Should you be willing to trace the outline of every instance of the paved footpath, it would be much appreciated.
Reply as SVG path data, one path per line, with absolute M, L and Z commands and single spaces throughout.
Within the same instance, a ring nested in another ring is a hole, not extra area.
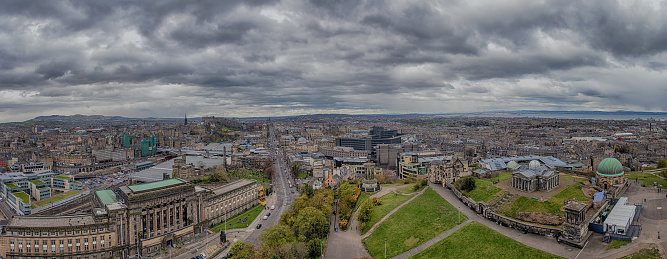
M 410 257 L 435 244 L 469 223 L 473 222 L 474 221 L 470 219 L 458 225 L 451 229 L 446 231 L 434 238 L 410 250 L 396 256 L 391 259 L 405 259 Z

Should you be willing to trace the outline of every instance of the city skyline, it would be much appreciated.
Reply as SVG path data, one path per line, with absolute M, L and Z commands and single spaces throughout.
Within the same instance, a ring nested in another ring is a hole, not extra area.
M 507 1 L 442 2 L 428 1 L 392 3 L 368 1 L 245 1 L 175 2 L 55 1 L 36 4 L 20 1 L 5 1 L 0 13 L 0 115 L 2 122 L 21 121 L 44 115 L 98 114 L 131 117 L 229 116 L 233 117 L 282 116 L 309 114 L 394 114 L 416 113 L 433 114 L 524 110 L 667 111 L 666 96 L 667 5 L 656 1 L 597 1 L 563 2 Z

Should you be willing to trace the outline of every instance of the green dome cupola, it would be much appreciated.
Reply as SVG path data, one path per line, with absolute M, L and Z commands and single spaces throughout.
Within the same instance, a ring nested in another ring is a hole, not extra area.
M 606 176 L 610 177 L 623 175 L 624 173 L 622 164 L 616 159 L 614 158 L 604 158 L 600 163 L 597 168 L 597 174 L 602 176 Z

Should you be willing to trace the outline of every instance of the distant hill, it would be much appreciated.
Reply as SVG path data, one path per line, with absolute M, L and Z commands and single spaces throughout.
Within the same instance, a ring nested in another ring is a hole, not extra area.
M 96 124 L 119 123 L 155 122 L 183 122 L 183 118 L 130 118 L 119 116 L 91 115 L 82 115 L 79 114 L 75 115 L 61 115 L 39 116 L 18 124 L 48 124 L 52 125 L 65 124 Z M 202 118 L 187 118 L 191 122 L 200 121 Z

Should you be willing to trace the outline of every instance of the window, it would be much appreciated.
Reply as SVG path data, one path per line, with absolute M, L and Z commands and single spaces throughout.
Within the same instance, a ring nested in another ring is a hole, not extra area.
M 30 240 L 26 240 L 26 251 L 27 253 L 31 253 L 31 242 Z M 25 232 L 28 233 L 30 232 Z
M 23 252 L 23 240 L 18 240 L 18 252 L 21 253 Z
M 47 253 L 48 248 L 47 243 L 47 242 L 48 241 L 44 240 L 43 239 L 42 244 L 43 253 Z
M 55 240 L 51 240 L 51 252 L 54 253 L 56 252 L 56 249 Z
M 64 251 L 64 240 L 60 240 L 59 243 L 60 253 L 63 253 Z
M 10 252 L 14 252 L 15 247 L 14 246 L 14 239 L 10 239 Z

